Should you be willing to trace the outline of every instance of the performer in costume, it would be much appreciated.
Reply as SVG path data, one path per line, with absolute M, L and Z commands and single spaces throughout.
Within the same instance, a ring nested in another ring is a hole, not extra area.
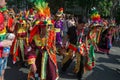
M 63 8 L 60 8 L 56 14 L 56 16 L 55 27 L 57 31 L 56 36 L 56 40 L 58 45 L 62 45 L 62 38 L 63 34 L 62 36 L 63 30 L 63 23 L 62 19 L 63 15 Z
M 104 53 L 109 54 L 109 52 L 112 46 L 112 42 L 113 36 L 115 31 L 114 30 L 115 24 L 110 24 L 108 29 L 104 30 L 102 34 L 101 35 L 100 41 L 98 45 L 99 51 L 100 52 Z
M 95 65 L 95 55 L 94 51 L 96 50 L 97 52 L 99 50 L 97 46 L 97 44 L 98 44 L 101 32 L 102 28 L 101 30 L 101 26 L 102 26 L 100 22 L 101 22 L 101 19 L 99 14 L 97 10 L 95 10 L 97 9 L 93 7 L 91 13 L 92 24 L 91 22 L 92 25 L 90 25 L 90 29 L 91 29 L 89 32 L 88 39 L 89 49 L 89 53 L 87 57 L 86 69 L 88 70 L 92 70 L 92 69 Z
M 6 40 L 6 32 L 7 34 L 5 23 L 4 24 L 5 20 L 3 12 L 5 12 L 7 9 L 5 5 L 6 5 L 6 4 L 5 0 L 0 0 L 0 80 L 4 80 L 4 74 L 5 70 L 7 67 L 7 59 L 5 55 L 6 52 L 4 51 L 6 51 L 5 48 L 10 47 L 12 45 L 12 41 L 8 40 Z
M 73 60 L 75 56 L 76 60 L 77 58 L 74 70 L 75 73 L 77 73 L 77 76 L 79 80 L 81 80 L 82 77 L 84 73 L 85 60 L 86 50 L 86 44 L 87 46 L 86 42 L 87 38 L 85 33 L 84 32 L 85 23 L 81 18 L 80 20 L 79 18 L 77 27 L 74 26 L 69 28 L 67 34 L 67 36 L 63 43 L 65 44 L 67 41 L 69 42 L 67 49 L 68 47 L 68 52 L 66 53 L 64 58 L 62 62 L 62 71 L 63 71 L 65 72 Z M 67 40 L 69 39 L 69 41 Z
M 19 19 L 19 21 L 18 19 L 14 29 L 14 33 L 16 34 L 16 38 L 15 38 L 14 42 L 13 46 L 14 44 L 13 49 L 13 51 L 11 51 L 13 56 L 13 64 L 14 64 L 18 61 L 20 61 L 20 65 L 24 65 L 24 64 L 26 60 L 26 52 L 27 54 L 26 50 L 27 52 L 28 42 L 28 34 L 29 26 L 27 24 L 26 20 L 22 18 L 24 16 L 20 16 L 23 14 L 20 14 Z
M 58 53 L 59 53 L 62 46 L 63 46 L 62 42 L 63 32 L 63 22 L 61 18 L 62 18 L 63 14 L 63 8 L 60 8 L 56 14 L 55 28 L 56 30 L 56 44 Z
M 55 43 L 56 39 L 55 35 L 56 35 L 54 27 L 54 24 L 51 23 L 50 16 L 50 10 L 48 6 L 48 2 L 47 4 L 44 0 L 36 0 L 36 2 L 34 3 L 36 10 L 37 8 L 37 13 L 39 16 L 37 23 L 36 21 L 36 26 L 34 26 L 30 33 L 30 37 L 29 40 L 30 44 L 30 48 L 28 50 L 28 64 L 30 64 L 31 68 L 30 66 L 30 71 L 28 75 L 28 80 L 32 79 L 30 78 L 37 80 L 58 80 L 58 71 L 56 57 L 56 52 Z

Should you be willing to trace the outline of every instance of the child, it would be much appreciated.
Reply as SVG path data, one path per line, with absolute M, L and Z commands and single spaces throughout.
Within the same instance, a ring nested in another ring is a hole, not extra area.
M 8 58 L 10 51 L 10 46 L 6 47 L 3 48 L 2 58 L 0 58 L 1 67 L 0 68 L 1 68 L 0 71 L 2 71 L 1 74 L 2 72 L 1 76 L 2 74 L 2 80 L 4 80 L 4 74 L 6 67 L 7 69 L 7 64 Z M 12 43 L 15 37 L 15 35 L 11 33 L 8 33 L 6 36 L 6 40 L 10 41 L 8 40 L 10 40 Z

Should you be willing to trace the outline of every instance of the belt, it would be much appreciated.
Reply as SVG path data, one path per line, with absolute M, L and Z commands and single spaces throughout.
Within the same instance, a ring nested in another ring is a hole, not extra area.
M 70 44 L 69 43 L 68 48 L 76 52 L 77 51 L 77 47 L 74 45 Z

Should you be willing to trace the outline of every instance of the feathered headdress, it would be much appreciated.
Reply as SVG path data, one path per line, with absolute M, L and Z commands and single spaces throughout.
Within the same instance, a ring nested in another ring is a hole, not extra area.
M 49 9 L 48 4 L 49 3 L 45 2 L 45 0 L 37 0 L 34 2 L 35 8 L 36 8 L 38 13 L 40 17 L 50 17 L 50 7 Z
M 48 7 L 48 3 L 44 0 L 37 0 L 34 2 L 35 8 L 37 11 L 38 15 L 40 19 L 43 18 L 45 19 L 42 21 L 39 20 L 35 22 L 35 25 L 38 25 L 34 27 L 30 33 L 30 36 L 29 41 L 31 42 L 33 38 L 33 37 L 39 29 L 39 27 L 41 28 L 45 28 L 47 24 L 48 25 L 51 24 L 51 20 L 50 19 L 51 15 L 50 12 L 50 8 Z M 38 26 L 39 24 L 40 26 Z
M 94 6 L 91 10 L 91 15 L 90 15 L 92 22 L 93 26 L 102 26 L 101 23 L 101 17 L 98 11 Z
M 100 15 L 95 7 L 94 6 L 91 10 L 91 18 L 93 22 L 100 22 L 101 20 L 101 19 Z

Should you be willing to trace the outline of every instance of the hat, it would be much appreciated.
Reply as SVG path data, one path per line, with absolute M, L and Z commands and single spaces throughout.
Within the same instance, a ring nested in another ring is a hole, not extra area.
M 92 28 L 95 27 L 99 27 L 103 26 L 101 19 L 101 17 L 98 11 L 94 6 L 91 10 L 91 17 L 90 15 L 92 22 Z
M 91 16 L 92 22 L 101 22 L 101 15 L 100 17 L 99 13 L 95 7 L 94 6 L 91 10 Z
M 61 16 L 63 15 L 63 8 L 60 8 L 56 14 L 56 16 L 60 17 Z
M 104 25 L 97 23 L 92 25 L 94 26 L 92 27 L 100 27 Z

